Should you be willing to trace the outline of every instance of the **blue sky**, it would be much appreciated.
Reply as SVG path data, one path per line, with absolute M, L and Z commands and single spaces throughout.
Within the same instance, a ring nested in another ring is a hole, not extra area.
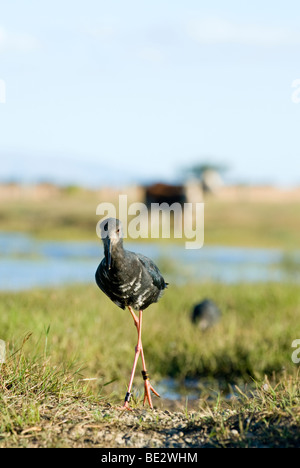
M 62 0 L 15 0 L 7 2 L 0 2 L 0 78 L 6 83 L 6 104 L 0 104 L 0 178 L 54 178 L 59 181 L 93 184 L 148 181 L 159 179 L 169 181 L 180 178 L 183 168 L 203 160 L 226 163 L 230 169 L 227 174 L 228 181 L 284 184 L 300 184 L 300 104 L 292 103 L 292 83 L 300 77 L 300 3 L 296 1 L 255 1 L 212 0 L 208 2 L 192 0 L 111 1 L 93 0 L 78 1 Z

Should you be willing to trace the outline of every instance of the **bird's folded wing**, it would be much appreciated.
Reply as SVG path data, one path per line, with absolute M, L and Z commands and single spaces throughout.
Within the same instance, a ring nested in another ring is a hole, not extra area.
M 146 269 L 151 277 L 154 285 L 158 288 L 161 289 L 165 289 L 167 285 L 164 280 L 163 276 L 161 275 L 160 271 L 153 261 L 144 255 L 138 254 L 137 256 L 139 260 Z

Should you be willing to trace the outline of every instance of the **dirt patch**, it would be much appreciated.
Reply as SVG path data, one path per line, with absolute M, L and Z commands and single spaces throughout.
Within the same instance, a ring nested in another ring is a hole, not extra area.
M 103 405 L 87 402 L 78 406 L 78 402 L 74 402 L 74 406 L 65 407 L 62 403 L 54 402 L 44 402 L 40 410 L 40 419 L 38 423 L 31 426 L 10 428 L 7 432 L 0 434 L 0 448 L 12 447 L 47 448 L 59 447 L 64 448 L 198 448 L 221 447 L 298 447 L 299 426 L 291 423 L 288 417 L 278 418 L 271 414 L 265 414 L 262 422 L 260 415 L 246 413 L 240 414 L 235 411 L 228 410 L 217 414 L 209 410 L 193 411 L 187 412 L 156 409 L 152 410 L 141 408 L 123 412 L 107 404 Z

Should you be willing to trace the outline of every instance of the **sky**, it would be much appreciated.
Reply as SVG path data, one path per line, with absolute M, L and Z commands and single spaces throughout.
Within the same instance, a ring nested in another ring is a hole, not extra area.
M 232 0 L 184 0 L 113 0 L 109 2 L 100 0 L 25 0 L 0 1 L 0 179 L 45 180 L 92 185 L 181 180 L 186 168 L 200 162 L 224 164 L 228 167 L 225 177 L 228 183 L 274 184 L 287 186 L 300 185 L 300 53 L 300 3 L 295 0 L 255 0 L 251 2 Z

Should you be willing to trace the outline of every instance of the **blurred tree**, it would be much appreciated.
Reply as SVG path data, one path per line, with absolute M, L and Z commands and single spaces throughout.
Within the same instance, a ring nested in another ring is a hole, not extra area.
M 223 185 L 223 180 L 222 176 L 229 168 L 224 164 L 208 162 L 200 162 L 192 166 L 186 170 L 188 177 L 191 177 L 199 181 L 201 185 L 204 192 L 209 193 L 216 193 Z
M 200 180 L 201 181 L 203 177 L 203 175 L 209 171 L 218 173 L 220 176 L 224 174 L 228 169 L 228 168 L 229 167 L 224 164 L 220 164 L 208 162 L 204 162 L 202 163 L 198 163 L 194 165 L 187 169 L 187 173 L 195 178 Z

